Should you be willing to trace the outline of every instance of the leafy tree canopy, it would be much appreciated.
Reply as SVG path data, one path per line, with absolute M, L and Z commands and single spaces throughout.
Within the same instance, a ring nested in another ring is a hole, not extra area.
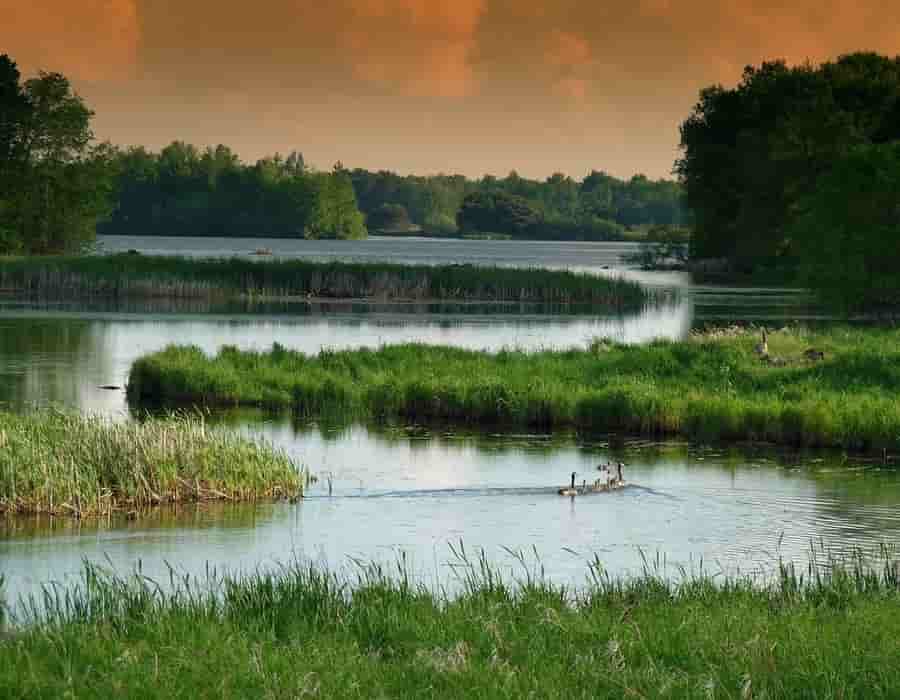
M 3 54 L 0 58 L 0 253 L 51 253 L 77 250 L 94 238 L 97 221 L 109 212 L 113 188 L 110 165 L 113 151 L 107 144 L 94 145 L 90 125 L 93 114 L 62 74 L 43 73 L 23 83 L 15 62 Z
M 820 177 L 815 188 L 802 199 L 798 207 L 799 213 L 788 232 L 798 252 L 802 280 L 826 298 L 848 308 L 900 307 L 900 271 L 896 265 L 900 255 L 900 140 L 889 143 L 857 146 L 834 163 L 829 172 Z
M 694 216 L 693 254 L 698 257 L 725 257 L 737 268 L 749 271 L 764 266 L 797 267 L 801 253 L 791 232 L 804 209 L 802 203 L 815 192 L 821 179 L 858 146 L 891 142 L 900 138 L 900 58 L 891 59 L 872 53 L 855 53 L 815 67 L 809 64 L 790 67 L 780 60 L 746 68 L 741 82 L 733 90 L 715 86 L 704 89 L 694 110 L 681 127 L 682 158 L 675 165 Z

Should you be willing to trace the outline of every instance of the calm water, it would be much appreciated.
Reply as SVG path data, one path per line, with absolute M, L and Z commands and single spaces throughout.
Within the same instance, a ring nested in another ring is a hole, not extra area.
M 203 575 L 207 565 L 230 570 L 249 570 L 295 559 L 308 560 L 350 573 L 353 559 L 391 564 L 404 552 L 414 573 L 426 584 L 453 584 L 453 558 L 448 545 L 462 540 L 470 551 L 482 548 L 494 563 L 505 568 L 514 566 L 507 549 L 535 549 L 549 576 L 557 582 L 584 584 L 588 561 L 595 553 L 612 573 L 637 572 L 641 554 L 665 553 L 669 565 L 716 572 L 766 572 L 780 557 L 806 563 L 811 541 L 833 549 L 900 540 L 900 515 L 894 506 L 900 497 L 900 475 L 861 463 L 848 466 L 833 456 L 818 459 L 758 452 L 700 450 L 681 445 L 619 444 L 562 435 L 464 435 L 401 430 L 382 432 L 361 427 L 326 429 L 292 426 L 288 421 L 278 420 L 242 428 L 266 435 L 317 471 L 321 480 L 302 503 L 246 507 L 201 507 L 157 514 L 146 521 L 80 524 L 67 520 L 20 520 L 8 523 L 0 542 L 0 557 L 12 597 L 35 591 L 40 583 L 72 581 L 85 558 L 128 572 L 139 560 L 145 575 L 166 580 L 168 564 L 181 572 Z M 573 470 L 583 479 L 594 479 L 596 464 L 609 458 L 625 460 L 629 487 L 617 492 L 569 499 L 555 493 Z M 329 497 L 326 483 L 330 475 L 334 489 Z
M 636 569 L 641 551 L 666 553 L 671 563 L 748 570 L 771 567 L 779 555 L 805 562 L 811 539 L 831 548 L 900 541 L 894 505 L 900 500 L 899 475 L 860 462 L 848 469 L 837 455 L 789 456 L 768 452 L 705 452 L 684 446 L 608 445 L 599 437 L 520 435 L 472 436 L 417 431 L 311 427 L 243 415 L 228 418 L 237 429 L 263 434 L 287 449 L 323 479 L 303 503 L 247 507 L 210 507 L 158 513 L 144 521 L 97 524 L 22 520 L 0 522 L 0 567 L 13 598 L 49 581 L 64 581 L 78 571 L 83 558 L 110 562 L 125 572 L 139 561 L 150 576 L 163 577 L 168 564 L 198 574 L 208 565 L 244 570 L 299 556 L 342 569 L 354 558 L 392 562 L 403 551 L 424 581 L 444 581 L 451 574 L 449 543 L 462 539 L 469 548 L 483 547 L 493 562 L 505 566 L 512 560 L 504 548 L 537 550 L 549 575 L 558 581 L 584 582 L 585 559 L 596 552 L 613 574 Z M 265 350 L 275 341 L 303 351 L 413 341 L 492 349 L 582 346 L 598 335 L 636 343 L 656 337 L 680 338 L 707 320 L 819 319 L 802 295 L 782 290 L 692 287 L 686 275 L 639 273 L 621 268 L 617 258 L 630 244 L 567 244 L 375 239 L 360 243 L 250 240 L 107 238 L 104 248 L 199 255 L 244 255 L 264 246 L 283 256 L 550 266 L 633 276 L 645 283 L 677 289 L 666 304 L 631 315 L 615 316 L 522 307 L 423 307 L 412 305 L 243 306 L 161 302 L 108 304 L 0 302 L 0 404 L 16 410 L 32 404 L 53 403 L 125 417 L 124 392 L 99 388 L 103 385 L 124 386 L 133 359 L 171 343 L 194 343 L 211 352 L 226 344 Z M 572 500 L 554 494 L 572 470 L 592 480 L 594 464 L 608 458 L 624 458 L 631 487 L 620 492 Z M 326 474 L 332 477 L 333 495 L 327 495 Z

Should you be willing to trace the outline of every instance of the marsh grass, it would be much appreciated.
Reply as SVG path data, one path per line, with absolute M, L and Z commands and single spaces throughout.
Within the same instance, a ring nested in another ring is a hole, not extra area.
M 753 440 L 796 446 L 835 446 L 863 450 L 900 448 L 900 331 L 893 329 L 836 328 L 822 331 L 793 327 L 769 334 L 769 352 L 785 359 L 784 367 L 764 363 L 753 353 L 757 333 L 703 334 L 682 342 L 660 341 L 633 347 L 598 340 L 583 350 L 528 352 L 509 350 L 491 353 L 422 345 L 403 345 L 347 351 L 324 350 L 312 357 L 275 345 L 270 352 L 241 351 L 227 346 L 211 358 L 195 347 L 173 346 L 138 360 L 131 369 L 128 390 L 132 403 L 243 405 L 289 408 L 304 416 L 331 416 L 415 422 L 442 421 L 476 425 L 492 424 L 523 425 L 544 428 L 569 427 L 652 435 L 680 434 L 700 441 Z M 809 362 L 802 355 L 809 346 L 824 351 L 824 361 Z
M 142 422 L 115 423 L 103 418 L 44 410 L 21 415 L 0 412 L 0 514 L 49 514 L 83 516 L 107 515 L 115 511 L 136 511 L 161 504 L 189 501 L 224 500 L 238 501 L 295 497 L 302 493 L 302 474 L 287 455 L 265 443 L 249 440 L 229 432 L 208 427 L 200 416 L 178 415 Z
M 653 299 L 655 294 L 630 281 L 562 271 L 462 265 L 437 266 L 366 263 L 311 262 L 295 260 L 208 259 L 120 254 L 103 256 L 20 258 L 0 258 L 0 291 L 40 297 L 164 297 L 210 299 L 283 299 L 300 298 L 525 302 L 547 304 L 589 304 L 615 308 L 638 308 Z
M 452 596 L 415 585 L 401 564 L 395 573 L 376 566 L 362 567 L 354 580 L 298 563 L 273 572 L 195 580 L 173 576 L 165 588 L 139 574 L 121 578 L 87 564 L 80 587 L 61 589 L 52 585 L 30 603 L 16 626 L 0 642 L 0 696 L 8 698 L 76 696 L 83 698 L 130 697 L 167 698 L 222 697 L 342 697 L 795 698 L 894 698 L 900 691 L 900 666 L 896 662 L 900 604 L 896 561 L 874 566 L 863 558 L 824 569 L 812 565 L 804 575 L 785 565 L 764 585 L 748 577 L 718 578 L 700 573 L 674 581 L 649 568 L 635 578 L 611 580 L 597 560 L 581 593 L 549 582 L 537 567 L 512 580 L 460 546 L 461 590 Z

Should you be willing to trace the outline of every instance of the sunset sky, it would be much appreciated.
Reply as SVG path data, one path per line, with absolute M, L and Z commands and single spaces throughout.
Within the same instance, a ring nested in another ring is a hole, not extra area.
M 177 138 L 201 145 L 227 143 L 247 161 L 277 151 L 301 150 L 309 162 L 326 169 L 339 159 L 347 166 L 421 173 L 505 174 L 514 169 L 523 175 L 542 178 L 557 170 L 581 178 L 594 167 L 625 177 L 641 171 L 653 177 L 669 176 L 676 151 L 679 124 L 695 102 L 699 89 L 712 83 L 735 84 L 746 64 L 773 58 L 816 62 L 858 49 L 900 54 L 900 4 L 876 0 L 732 0 L 316 0 L 0 0 L 0 53 L 10 53 L 26 75 L 40 69 L 65 72 L 96 111 L 95 132 L 102 139 L 157 148 Z

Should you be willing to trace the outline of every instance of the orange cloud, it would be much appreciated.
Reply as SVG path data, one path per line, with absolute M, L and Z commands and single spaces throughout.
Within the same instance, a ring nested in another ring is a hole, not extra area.
M 356 76 L 365 81 L 396 88 L 406 95 L 460 97 L 476 92 L 477 86 L 470 58 L 476 43 L 476 31 L 484 6 L 484 0 L 458 0 L 454 3 L 438 4 L 428 0 L 370 0 L 354 4 L 340 31 L 340 42 Z
M 590 79 L 590 67 L 593 60 L 593 54 L 589 40 L 575 33 L 555 29 L 547 35 L 544 59 L 551 76 L 552 89 L 555 93 L 583 104 L 588 95 Z
M 0 29 L 0 50 L 7 52 L 17 61 L 26 75 L 37 70 L 60 71 L 73 78 L 91 81 L 117 80 L 131 77 L 136 70 L 139 30 L 137 0 L 80 0 L 76 2 L 62 2 L 50 0 L 28 0 L 24 1 L 0 0 L 0 16 L 4 17 Z

